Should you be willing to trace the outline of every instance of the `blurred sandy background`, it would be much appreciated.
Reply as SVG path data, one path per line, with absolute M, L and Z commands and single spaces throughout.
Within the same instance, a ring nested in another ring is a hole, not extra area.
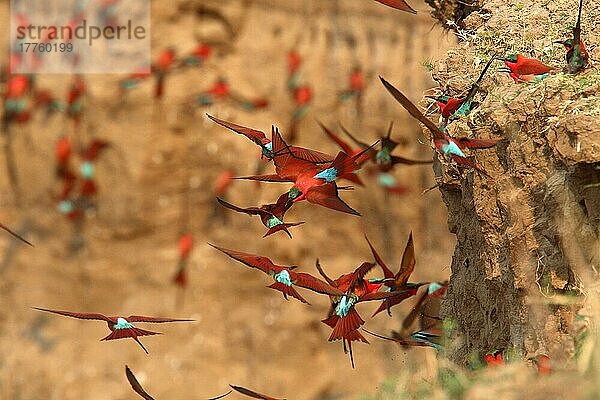
M 350 271 L 372 257 L 362 234 L 366 232 L 389 265 L 397 268 L 410 230 L 414 231 L 417 265 L 412 281 L 445 279 L 448 275 L 454 240 L 447 230 L 445 210 L 436 189 L 422 196 L 421 191 L 435 184 L 430 166 L 399 166 L 394 175 L 412 191 L 401 197 L 387 195 L 373 182 L 342 195 L 346 201 L 364 215 L 360 218 L 305 204 L 295 206 L 285 219 L 307 223 L 293 230 L 293 241 L 281 233 L 262 240 L 264 228 L 256 218 L 225 211 L 225 219 L 209 219 L 213 209 L 212 183 L 228 167 L 242 175 L 253 174 L 258 151 L 252 143 L 210 122 L 204 113 L 267 131 L 273 123 L 285 129 L 293 106 L 285 88 L 287 51 L 295 47 L 304 58 L 303 77 L 315 87 L 315 102 L 300 128 L 298 144 L 334 154 L 339 149 L 321 134 L 316 118 L 337 130 L 340 121 L 366 142 L 373 142 L 392 119 L 395 123 L 393 138 L 403 139 L 395 154 L 422 159 L 430 158 L 432 149 L 419 143 L 420 130 L 382 88 L 376 75 L 384 76 L 417 100 L 432 85 L 426 66 L 452 44 L 452 37 L 435 26 L 424 3 L 411 1 L 420 14 L 406 15 L 368 0 L 322 1 L 155 1 L 152 5 L 153 54 L 173 45 L 179 53 L 191 52 L 198 38 L 227 38 L 231 50 L 212 58 L 210 66 L 169 76 L 163 104 L 153 103 L 149 81 L 131 93 L 124 105 L 116 107 L 119 76 L 85 75 L 89 89 L 83 126 L 85 137 L 107 138 L 116 146 L 103 155 L 97 166 L 99 190 L 97 211 L 88 216 L 85 228 L 86 247 L 77 254 L 69 254 L 72 227 L 57 211 L 51 194 L 57 190 L 53 161 L 54 145 L 59 135 L 72 133 L 62 114 L 47 121 L 37 117 L 29 126 L 15 129 L 15 149 L 23 201 L 15 205 L 5 173 L 0 174 L 0 221 L 26 231 L 36 247 L 32 249 L 14 243 L 4 234 L 0 239 L 0 394 L 1 399 L 136 399 L 123 374 L 126 363 L 156 399 L 206 398 L 223 392 L 229 382 L 288 399 L 350 399 L 374 392 L 389 378 L 435 355 L 432 349 L 419 349 L 408 352 L 373 338 L 370 345 L 354 344 L 355 371 L 338 343 L 326 342 L 331 330 L 321 322 L 328 309 L 328 298 L 303 291 L 312 306 L 283 300 L 280 294 L 266 288 L 271 279 L 216 252 L 206 242 L 270 257 L 275 263 L 299 265 L 303 271 L 316 274 L 314 263 L 317 256 L 332 277 Z M 119 315 L 139 314 L 194 318 L 196 323 L 150 327 L 165 334 L 144 339 L 149 356 L 130 340 L 99 342 L 108 332 L 105 323 L 83 321 L 35 312 L 30 306 Z M 246 95 L 269 97 L 269 109 L 251 113 L 227 104 L 190 112 L 182 104 L 194 93 L 207 89 L 218 76 L 225 76 L 235 90 Z M 236 182 L 228 194 L 229 201 L 245 207 L 274 201 L 289 185 Z M 333 109 L 337 93 L 346 87 L 349 73 L 358 61 L 369 77 L 362 120 L 356 116 L 350 103 Z M 197 242 L 189 266 L 189 287 L 177 306 L 177 289 L 171 282 L 177 260 L 177 235 L 191 229 Z M 396 308 L 391 319 L 383 313 L 366 323 L 366 328 L 383 333 L 397 327 L 411 304 Z M 214 7 L 237 29 L 231 41 L 216 22 L 201 17 L 196 8 Z M 38 83 L 64 98 L 70 76 L 39 76 Z M 1 2 L 0 21 L 8 21 L 8 1 Z M 365 320 L 377 305 L 358 306 Z

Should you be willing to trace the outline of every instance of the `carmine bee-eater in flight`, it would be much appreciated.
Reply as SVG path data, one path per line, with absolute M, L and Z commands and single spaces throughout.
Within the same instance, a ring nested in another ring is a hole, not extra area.
M 149 395 L 141 385 L 129 367 L 126 364 L 125 369 L 127 378 L 133 390 L 138 394 L 145 400 L 156 400 L 151 396 Z M 218 400 L 228 395 L 232 392 L 231 390 L 224 394 L 208 399 L 209 400 Z
M 420 322 L 423 327 L 425 318 L 439 320 L 438 316 L 432 315 L 425 315 L 424 310 L 429 303 L 434 299 L 441 299 L 445 294 L 448 287 L 448 281 L 443 282 L 433 282 L 429 283 L 427 290 L 422 292 L 417 299 L 417 300 L 409 314 L 404 319 L 402 325 L 402 332 L 406 332 L 411 326 L 418 316 L 421 317 Z
M 554 67 L 548 66 L 536 59 L 531 58 L 527 58 L 520 54 L 515 55 L 510 55 L 502 59 L 507 67 L 501 72 L 508 72 L 510 77 L 517 83 L 522 82 L 529 82 L 546 77 L 549 72 L 555 69 Z
M 341 296 L 330 296 L 332 305 L 329 317 L 321 321 L 333 329 L 328 341 L 342 340 L 345 353 L 349 353 L 352 366 L 354 369 L 354 364 L 351 341 L 361 341 L 368 344 L 368 341 L 359 333 L 358 328 L 365 323 L 356 310 L 355 305 L 360 302 L 378 300 L 380 300 L 400 294 L 397 292 L 377 292 L 383 284 L 383 280 L 377 279 L 364 279 L 365 275 L 376 265 L 373 263 L 365 262 L 360 265 L 354 272 L 342 275 L 334 281 L 325 274 L 317 258 L 316 265 L 317 269 L 324 279 L 332 286 L 345 293 Z
M 396 332 L 392 332 L 393 337 L 384 336 L 367 330 L 363 328 L 364 331 L 371 335 L 387 340 L 393 341 L 405 347 L 432 347 L 438 350 L 442 349 L 441 341 L 443 336 L 442 330 L 436 328 L 422 329 L 413 333 L 407 338 L 400 337 Z
M 103 341 L 127 338 L 131 338 L 136 341 L 148 355 L 148 351 L 137 337 L 161 334 L 160 332 L 155 332 L 141 329 L 134 326 L 133 322 L 152 323 L 185 322 L 192 322 L 195 320 L 187 319 L 178 319 L 155 317 L 139 316 L 133 315 L 128 317 L 116 316 L 107 316 L 97 313 L 81 313 L 48 309 L 43 308 L 33 307 L 34 309 L 79 319 L 90 320 L 100 320 L 106 322 L 111 333 L 100 340 Z
M 155 62 L 152 66 L 152 71 L 156 78 L 154 97 L 157 99 L 162 99 L 164 92 L 164 87 L 167 74 L 171 71 L 172 67 L 174 67 L 176 58 L 176 53 L 174 48 L 170 47 L 161 52 Z
M 289 198 L 289 193 L 285 192 L 280 196 L 276 203 L 263 205 L 259 207 L 252 207 L 244 208 L 238 207 L 219 198 L 216 199 L 221 205 L 232 210 L 250 215 L 258 215 L 260 218 L 264 226 L 268 228 L 268 230 L 263 237 L 266 237 L 276 232 L 283 231 L 291 238 L 293 237 L 287 228 L 303 224 L 305 222 L 287 223 L 283 221 L 284 215 L 293 204 L 293 203 Z
M 497 139 L 486 139 L 452 138 L 443 131 L 434 123 L 423 115 L 423 113 L 405 96 L 397 89 L 384 79 L 380 77 L 382 82 L 385 87 L 392 95 L 409 113 L 412 116 L 427 127 L 432 134 L 435 147 L 441 154 L 450 156 L 456 163 L 473 168 L 487 177 L 490 177 L 485 171 L 467 158 L 463 151 L 464 148 L 475 149 L 485 149 L 493 147 L 500 141 Z
M 585 48 L 584 44 L 581 38 L 581 22 L 580 24 L 583 0 L 580 0 L 579 5 L 577 21 L 575 26 L 573 29 L 573 37 L 562 41 L 553 42 L 564 45 L 567 51 L 566 55 L 567 67 L 568 72 L 574 74 L 585 68 L 589 59 L 589 55 Z
M 269 258 L 261 256 L 232 250 L 216 246 L 209 243 L 210 246 L 224 253 L 230 257 L 252 268 L 258 269 L 271 276 L 275 282 L 268 287 L 282 292 L 285 299 L 288 300 L 288 296 L 293 297 L 304 303 L 309 304 L 292 286 L 298 286 L 315 292 L 332 296 L 342 296 L 343 292 L 323 281 L 307 273 L 298 272 L 292 271 L 297 267 L 293 266 L 288 267 L 274 264 Z
M 286 400 L 284 399 L 280 399 L 276 398 L 263 394 L 254 391 L 240 386 L 230 385 L 231 388 L 237 392 L 253 398 L 264 400 Z
M 97 192 L 97 187 L 95 181 L 95 162 L 103 150 L 111 146 L 111 143 L 107 141 L 99 139 L 92 139 L 90 143 L 83 149 L 81 154 L 82 162 L 80 166 L 80 173 L 83 181 L 81 187 L 81 195 L 85 197 L 94 196 Z
M 193 236 L 189 233 L 184 233 L 180 236 L 178 245 L 179 257 L 176 273 L 173 277 L 173 282 L 181 288 L 185 288 L 187 284 L 187 280 L 186 267 L 188 263 L 189 256 L 193 248 L 194 241 Z
M 417 294 L 419 287 L 428 283 L 425 282 L 417 283 L 409 283 L 408 280 L 414 269 L 416 263 L 414 251 L 413 237 L 411 232 L 403 254 L 402 260 L 398 271 L 395 275 L 387 266 L 374 248 L 366 235 L 365 238 L 377 263 L 381 268 L 386 279 L 384 285 L 388 287 L 390 291 L 398 291 L 400 294 L 394 297 L 386 298 L 377 310 L 371 315 L 374 316 L 380 312 L 386 310 L 391 317 L 390 308 Z
M 294 203 L 303 200 L 339 211 L 357 215 L 361 215 L 349 206 L 339 198 L 337 186 L 335 180 L 339 178 L 346 179 L 361 167 L 356 162 L 364 153 L 360 153 L 352 157 L 340 151 L 331 164 L 320 165 L 307 161 L 296 156 L 281 136 L 278 129 L 273 128 L 272 133 L 272 148 L 274 156 L 273 160 L 276 170 L 276 174 L 241 177 L 235 179 L 244 179 L 273 182 L 293 182 L 294 186 L 289 191 L 290 198 Z M 362 152 L 367 152 L 370 149 L 366 149 Z
M 246 137 L 261 148 L 261 158 L 265 158 L 269 160 L 273 159 L 275 155 L 273 149 L 272 140 L 267 138 L 266 134 L 262 131 L 246 127 L 222 120 L 207 114 L 206 114 L 212 121 L 236 133 Z M 334 157 L 330 155 L 317 151 L 301 147 L 293 146 L 289 146 L 290 151 L 298 158 L 311 162 L 320 164 L 323 163 L 329 163 L 333 161 Z
M 400 164 L 410 165 L 427 164 L 432 163 L 432 160 L 414 160 L 398 156 L 395 156 L 391 154 L 399 144 L 399 143 L 391 139 L 391 135 L 393 127 L 393 123 L 390 123 L 386 135 L 380 138 L 380 150 L 370 149 L 366 154 L 371 161 L 376 164 L 380 172 L 389 172 L 395 165 Z M 356 144 L 364 150 L 370 146 L 359 140 L 346 129 L 342 125 L 341 127 L 343 132 Z
M 399 10 L 415 14 L 417 13 L 417 11 L 411 8 L 410 5 L 403 0 L 374 0 L 380 3 L 396 9 Z
M 203 43 L 198 43 L 194 50 L 180 60 L 179 65 L 181 67 L 187 67 L 194 66 L 192 67 L 202 66 L 210 57 L 213 51 L 212 47 L 210 45 Z
M 448 96 L 425 96 L 428 98 L 435 100 L 440 109 L 440 111 L 445 123 L 460 116 L 466 116 L 474 107 L 473 99 L 478 90 L 481 83 L 487 71 L 497 56 L 493 56 L 485 66 L 475 83 L 471 87 L 467 95 L 463 97 L 456 98 Z

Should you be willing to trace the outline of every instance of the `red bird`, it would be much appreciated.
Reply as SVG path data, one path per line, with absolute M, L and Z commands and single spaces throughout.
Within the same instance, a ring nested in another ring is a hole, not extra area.
M 357 215 L 361 215 L 353 209 L 340 199 L 338 195 L 338 189 L 334 181 L 338 178 L 346 178 L 361 167 L 355 162 L 361 157 L 362 153 L 351 157 L 341 151 L 331 164 L 323 166 L 317 165 L 295 156 L 276 128 L 272 130 L 272 149 L 274 156 L 273 160 L 276 168 L 276 174 L 241 177 L 235 179 L 245 179 L 274 182 L 293 182 L 294 186 L 289 190 L 289 195 L 294 203 L 305 199 L 309 202 L 339 211 Z
M 567 66 L 568 72 L 574 74 L 585 68 L 589 59 L 589 55 L 581 38 L 581 15 L 583 4 L 583 0 L 580 0 L 579 5 L 577 21 L 575 26 L 573 29 L 573 37 L 562 41 L 553 42 L 564 45 L 567 51 L 566 56 Z
M 428 164 L 432 163 L 432 160 L 414 160 L 398 156 L 395 156 L 391 154 L 400 143 L 391 139 L 391 135 L 393 127 L 393 123 L 390 123 L 387 132 L 385 136 L 380 137 L 380 141 L 381 145 L 379 150 L 371 149 L 365 154 L 372 162 L 376 164 L 380 172 L 389 172 L 395 165 L 400 164 L 409 165 Z M 343 131 L 352 141 L 363 149 L 363 150 L 369 148 L 369 145 L 357 139 L 346 129 L 340 125 Z
M 434 299 L 442 298 L 446 293 L 448 286 L 448 280 L 440 283 L 436 282 L 431 282 L 428 286 L 426 291 L 423 291 L 421 295 L 417 299 L 417 300 L 409 314 L 404 319 L 402 325 L 402 331 L 407 331 L 418 316 L 421 316 L 421 325 L 423 325 L 423 317 L 426 317 L 430 319 L 437 319 L 433 316 L 424 314 L 424 310 L 429 303 Z
M 174 64 L 175 59 L 176 55 L 174 48 L 167 48 L 160 53 L 158 58 L 152 66 L 152 71 L 156 77 L 155 93 L 154 94 L 155 98 L 159 99 L 163 97 L 164 91 L 164 84 L 167 73 L 171 70 L 171 68 Z
M 466 96 L 460 98 L 456 98 L 447 96 L 440 96 L 436 97 L 432 96 L 425 96 L 435 100 L 440 108 L 441 113 L 444 120 L 446 122 L 456 116 L 467 115 L 475 105 L 473 102 L 473 98 L 479 89 L 479 86 L 485 75 L 492 63 L 496 58 L 496 56 L 492 56 L 471 88 Z
M 261 148 L 261 158 L 263 157 L 269 160 L 272 160 L 274 156 L 271 138 L 267 138 L 266 134 L 262 131 L 246 127 L 222 120 L 207 114 L 206 115 L 214 122 L 234 132 L 246 137 Z M 313 163 L 328 163 L 333 161 L 334 157 L 330 155 L 306 148 L 294 146 L 289 146 L 289 148 L 293 154 L 297 157 Z
M 289 199 L 289 194 L 286 192 L 280 196 L 277 202 L 273 204 L 266 204 L 259 207 L 254 207 L 244 208 L 238 207 L 219 198 L 216 199 L 221 205 L 232 210 L 250 215 L 259 215 L 263 224 L 268 230 L 263 237 L 266 237 L 276 232 L 283 231 L 291 238 L 293 237 L 287 228 L 303 224 L 305 222 L 289 223 L 284 223 L 283 218 L 285 213 L 293 204 Z
M 426 126 L 432 134 L 436 149 L 442 154 L 450 156 L 456 163 L 473 168 L 488 178 L 489 176 L 485 171 L 467 158 L 462 149 L 466 148 L 473 149 L 485 149 L 493 147 L 500 141 L 497 139 L 486 139 L 452 138 L 443 131 L 434 123 L 423 115 L 421 111 L 405 96 L 397 89 L 384 79 L 379 77 L 385 87 L 390 93 L 409 113 L 412 116 Z
M 328 318 L 321 321 L 333 329 L 328 341 L 342 340 L 345 353 L 346 351 L 346 342 L 352 366 L 354 369 L 354 363 L 351 343 L 354 341 L 361 341 L 368 344 L 368 341 L 359 333 L 358 328 L 365 323 L 356 310 L 355 306 L 358 302 L 377 300 L 381 300 L 393 296 L 398 295 L 398 292 L 377 292 L 384 282 L 372 282 L 363 278 L 375 265 L 374 263 L 365 262 L 358 267 L 354 272 L 342 275 L 335 280 L 328 277 L 320 266 L 319 260 L 317 260 L 316 265 L 318 271 L 329 284 L 345 293 L 341 296 L 331 296 L 332 307 Z
M 216 197 L 225 195 L 226 192 L 233 182 L 234 173 L 231 169 L 227 169 L 220 174 L 217 178 L 213 187 L 213 195 Z
M 400 291 L 400 295 L 385 299 L 378 309 L 371 315 L 374 316 L 385 309 L 391 317 L 391 308 L 406 299 L 416 295 L 420 286 L 427 284 L 426 282 L 418 283 L 409 283 L 408 280 L 414 269 L 416 262 L 414 252 L 413 236 L 411 231 L 398 272 L 395 275 L 387 266 L 374 248 L 366 235 L 365 238 L 377 263 L 381 268 L 386 279 L 385 285 L 392 291 Z
M 271 260 L 266 257 L 236 251 L 220 247 L 215 246 L 209 243 L 210 246 L 224 253 L 230 257 L 252 268 L 258 269 L 271 276 L 276 281 L 268 287 L 282 292 L 286 301 L 290 295 L 303 303 L 309 304 L 292 286 L 298 286 L 315 292 L 332 296 L 336 296 L 343 295 L 343 292 L 323 281 L 307 273 L 299 273 L 292 271 L 297 267 L 293 266 L 287 267 L 274 264 Z
M 410 5 L 403 0 L 374 0 L 380 3 L 396 9 L 399 10 L 415 14 L 417 13 L 417 11 L 411 8 Z
M 154 400 L 154 398 L 147 393 L 138 381 L 132 372 L 126 364 L 125 368 L 126 372 L 126 376 L 133 390 L 138 394 L 145 400 Z M 233 391 L 230 391 L 224 394 L 207 400 L 218 400 L 228 395 Z
M 187 283 L 186 268 L 189 256 L 193 248 L 193 236 L 189 233 L 185 233 L 180 236 L 178 247 L 179 251 L 179 260 L 177 265 L 177 269 L 176 273 L 173 278 L 173 282 L 182 288 L 186 286 Z
M 548 66 L 538 60 L 531 58 L 527 58 L 520 54 L 509 56 L 503 59 L 505 64 L 508 69 L 507 71 L 515 83 L 522 82 L 530 82 L 537 78 L 541 78 L 556 68 Z
M 259 393 L 243 387 L 239 386 L 230 385 L 231 388 L 240 393 L 253 398 L 265 400 L 286 400 L 284 399 L 279 399 L 266 395 Z
M 176 319 L 156 317 L 139 316 L 133 315 L 128 317 L 116 316 L 106 316 L 102 314 L 94 313 L 80 313 L 33 307 L 34 309 L 80 319 L 89 320 L 99 320 L 107 322 L 108 328 L 112 331 L 109 335 L 101 339 L 100 341 L 120 339 L 129 337 L 136 341 L 147 354 L 149 353 L 142 343 L 137 338 L 141 336 L 155 335 L 161 333 L 141 329 L 134 326 L 133 322 L 156 323 L 179 322 L 192 322 L 195 320 L 187 319 Z
M 485 355 L 484 360 L 487 366 L 493 367 L 505 365 L 504 361 L 502 357 L 502 351 L 500 350 L 496 350 Z

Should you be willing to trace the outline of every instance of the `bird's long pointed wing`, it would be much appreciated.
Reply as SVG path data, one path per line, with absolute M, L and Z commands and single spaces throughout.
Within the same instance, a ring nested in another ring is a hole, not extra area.
M 232 250 L 216 246 L 212 244 L 208 243 L 212 247 L 224 253 L 230 257 L 250 267 L 258 269 L 268 274 L 269 274 L 276 269 L 275 265 L 269 258 L 261 256 Z
M 291 278 L 295 285 L 314 291 L 318 293 L 325 294 L 333 296 L 342 296 L 344 293 L 338 289 L 327 283 L 307 273 L 298 273 L 290 272 Z
M 359 140 L 347 129 L 340 123 L 340 127 L 346 136 L 347 136 L 357 145 L 363 149 L 365 149 L 369 147 L 370 146 L 366 143 Z
M 370 270 L 374 268 L 375 264 L 375 263 L 368 262 L 364 262 L 352 273 L 355 275 L 354 279 L 355 281 L 361 279 L 363 279 Z
M 373 256 L 378 265 L 380 266 L 384 274 L 385 279 L 386 278 L 394 278 L 394 274 L 387 266 L 384 262 L 383 260 L 374 248 L 366 235 L 365 234 L 365 238 L 371 250 Z
M 242 208 L 234 205 L 218 197 L 217 196 L 217 201 L 223 206 L 237 212 L 245 213 L 251 215 L 257 215 L 261 214 L 261 212 L 258 208 L 254 207 L 246 208 Z
M 374 0 L 380 3 L 401 11 L 403 11 L 415 14 L 418 12 L 412 8 L 406 1 L 402 0 Z
M 232 179 L 241 180 L 250 180 L 268 182 L 294 182 L 295 179 L 294 179 L 290 177 L 282 177 L 278 174 L 268 174 L 264 175 L 252 175 L 250 176 L 236 177 Z
M 48 309 L 36 307 L 31 307 L 37 310 L 48 312 L 70 317 L 87 320 L 100 320 L 108 322 L 114 322 L 114 320 L 102 314 L 96 313 L 82 313 L 57 310 Z
M 416 262 L 414 250 L 413 235 L 412 237 L 412 230 L 409 235 L 409 238 L 404 251 L 399 271 L 396 275 L 395 279 L 398 286 L 403 286 L 407 283 L 410 276 L 414 270 Z
M 240 386 L 230 385 L 231 388 L 240 393 L 253 398 L 267 400 L 286 400 L 284 399 L 276 399 L 276 398 L 265 395 Z
M 343 140 L 332 131 L 319 121 L 317 121 L 317 122 L 321 128 L 329 138 L 337 144 L 346 154 L 351 155 L 355 152 L 354 151 L 348 143 Z
M 154 400 L 154 398 L 147 393 L 143 388 L 136 378 L 133 373 L 127 365 L 125 367 L 126 372 L 126 376 L 133 390 L 143 398 L 146 400 Z
M 132 322 L 158 323 L 182 322 L 193 322 L 196 320 L 190 319 L 179 319 L 160 317 L 141 316 L 137 315 L 133 315 L 126 317 L 127 321 Z
M 306 193 L 306 198 L 308 202 L 338 211 L 360 216 L 360 213 L 352 208 L 342 200 L 339 197 L 337 189 L 334 182 L 329 183 L 312 188 Z
M 363 328 L 363 331 L 373 336 L 383 339 L 396 342 L 397 343 L 404 346 L 410 346 L 427 347 L 431 346 L 426 343 L 414 340 L 410 340 L 397 338 L 393 338 L 375 333 L 367 330 Z
M 0 228 L 4 230 L 10 234 L 14 237 L 18 239 L 32 247 L 34 247 L 34 245 L 30 242 L 12 230 L 3 224 L 0 223 Z
M 375 292 L 367 293 L 361 296 L 357 302 L 363 302 L 368 301 L 381 300 L 402 295 L 405 291 L 395 291 L 391 292 Z
M 261 146 L 267 142 L 268 142 L 266 135 L 263 131 L 257 130 L 239 125 L 226 121 L 217 118 L 212 116 L 207 113 L 206 115 L 213 121 L 218 124 L 234 132 L 245 136 L 257 145 Z
M 434 140 L 445 139 L 444 135 L 434 122 L 425 117 L 419 109 L 405 96 L 401 92 L 383 78 L 381 76 L 380 79 L 385 87 L 392 95 L 414 118 L 418 120 L 423 124 L 429 129 L 433 136 Z
M 326 281 L 326 282 L 335 287 L 335 281 L 332 280 L 324 271 L 320 264 L 320 262 L 318 258 L 317 257 L 315 265 L 319 273 Z

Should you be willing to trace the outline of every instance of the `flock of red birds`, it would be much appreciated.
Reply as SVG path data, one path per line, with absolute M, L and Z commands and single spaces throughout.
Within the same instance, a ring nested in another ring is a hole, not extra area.
M 448 282 L 428 282 L 410 283 L 409 279 L 416 265 L 412 232 L 408 239 L 398 272 L 394 273 L 381 258 L 369 239 L 365 237 L 374 259 L 363 262 L 353 271 L 332 279 L 325 272 L 317 259 L 316 266 L 321 278 L 297 270 L 297 266 L 277 265 L 267 257 L 211 245 L 217 250 L 234 260 L 269 275 L 273 281 L 268 287 L 281 292 L 285 299 L 293 298 L 303 303 L 309 304 L 297 289 L 305 289 L 328 296 L 331 307 L 323 322 L 332 329 L 329 341 L 341 340 L 353 366 L 352 341 L 369 343 L 360 331 L 407 346 L 428 346 L 441 350 L 443 335 L 441 321 L 434 303 L 444 295 Z M 391 138 L 392 128 L 375 143 L 365 143 L 346 130 L 347 141 L 321 123 L 324 134 L 340 147 L 341 151 L 335 156 L 316 150 L 290 145 L 276 127 L 272 127 L 270 136 L 259 130 L 247 127 L 208 115 L 212 121 L 249 139 L 260 148 L 260 158 L 274 164 L 274 173 L 235 177 L 228 171 L 221 176 L 215 187 L 220 205 L 235 212 L 259 216 L 267 231 L 265 237 L 282 231 L 291 238 L 290 229 L 304 222 L 284 222 L 286 212 L 302 200 L 343 213 L 359 216 L 359 212 L 346 203 L 339 194 L 354 187 L 339 184 L 343 181 L 360 186 L 363 182 L 358 173 L 366 163 L 371 163 L 383 182 L 386 174 L 398 164 L 410 165 L 431 163 L 431 160 L 414 160 L 391 154 L 399 144 Z M 494 60 L 501 59 L 514 82 L 527 82 L 542 78 L 554 68 L 519 54 L 502 58 L 493 55 L 465 97 L 436 96 L 432 98 L 439 104 L 442 120 L 441 126 L 430 120 L 399 90 L 381 77 L 382 84 L 399 103 L 431 132 L 435 147 L 441 155 L 453 161 L 462 168 L 472 169 L 486 177 L 490 176 L 464 154 L 466 150 L 493 148 L 500 139 L 453 138 L 446 131 L 445 126 L 477 106 L 473 99 L 486 72 Z M 77 144 L 79 168 L 73 169 L 73 145 L 67 135 L 58 139 L 56 150 L 56 175 L 61 183 L 61 190 L 56 197 L 58 209 L 71 220 L 80 221 L 92 204 L 97 190 L 93 165 L 103 150 L 112 146 L 108 142 L 96 139 Z M 64 106 L 48 91 L 35 87 L 32 76 L 14 75 L 8 77 L 4 101 L 3 127 L 8 135 L 11 125 L 27 123 L 33 110 L 64 111 L 77 132 L 83 111 L 82 100 L 85 93 L 85 83 L 79 75 L 74 78 Z M 152 76 L 155 81 L 155 98 L 163 97 L 166 77 L 176 70 L 202 64 L 211 56 L 211 47 L 201 44 L 190 54 L 178 59 L 173 49 L 166 49 L 153 65 L 151 73 L 136 73 L 121 81 L 120 86 L 124 93 Z M 41 308 L 35 308 L 42 311 L 85 320 L 98 320 L 106 322 L 110 333 L 101 340 L 132 338 L 147 353 L 139 338 L 160 333 L 139 328 L 134 323 L 155 323 L 188 322 L 192 320 L 141 316 L 107 316 L 95 313 L 82 313 Z M 281 194 L 275 202 L 258 206 L 240 207 L 220 198 L 234 178 L 265 182 L 289 183 L 293 186 Z M 370 332 L 362 328 L 365 321 L 355 308 L 360 302 L 381 301 L 373 316 L 385 311 L 391 316 L 391 308 L 407 299 L 418 295 L 415 305 L 403 321 L 401 332 L 392 332 L 391 337 Z M 296 52 L 288 54 L 288 88 L 295 102 L 287 139 L 295 139 L 299 120 L 305 115 L 312 96 L 311 87 L 301 81 L 298 72 L 302 61 Z M 234 93 L 223 79 L 219 79 L 212 87 L 196 96 L 195 102 L 200 105 L 209 105 L 226 97 L 249 109 L 263 108 L 269 103 L 263 99 L 247 99 Z M 586 67 L 588 56 L 580 37 L 581 4 L 573 39 L 561 41 L 567 49 L 568 72 L 575 73 Z M 178 266 L 173 281 L 183 287 L 187 284 L 186 267 L 193 245 L 193 235 L 186 233 L 180 237 Z M 358 67 L 351 75 L 350 88 L 342 94 L 343 98 L 356 98 L 359 105 L 364 79 Z M 126 375 L 133 389 L 145 399 L 152 399 L 127 366 Z M 388 6 L 412 13 L 416 12 L 403 0 L 375 0 Z M 275 399 L 239 386 L 232 386 L 232 390 L 257 399 Z M 484 357 L 488 365 L 503 364 L 502 351 L 493 351 Z M 405 191 L 397 182 L 382 184 L 392 193 Z M 548 357 L 537 360 L 540 371 L 550 372 Z M 30 242 L 1 223 L 0 228 L 31 246 Z M 378 265 L 383 277 L 373 278 L 365 277 Z M 411 329 L 418 317 L 420 325 L 416 331 Z M 33 99 L 33 106 L 27 106 L 28 99 Z M 231 391 L 215 398 L 226 397 Z

